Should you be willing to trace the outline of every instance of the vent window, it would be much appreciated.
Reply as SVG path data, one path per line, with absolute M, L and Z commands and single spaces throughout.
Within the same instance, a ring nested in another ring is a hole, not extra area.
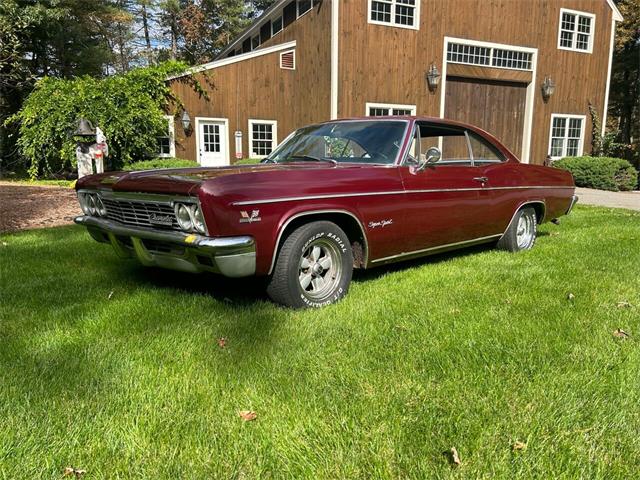
M 295 50 L 289 50 L 291 51 L 282 52 L 280 55 L 280 68 L 284 69 L 295 70 Z

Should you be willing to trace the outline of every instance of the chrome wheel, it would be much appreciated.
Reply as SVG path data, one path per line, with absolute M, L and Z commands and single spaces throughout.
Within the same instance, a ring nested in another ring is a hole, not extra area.
M 342 258 L 336 245 L 324 239 L 318 239 L 309 244 L 303 252 L 299 262 L 298 275 L 299 283 L 302 290 L 307 297 L 311 299 L 321 299 L 332 293 L 337 287 L 340 281 L 342 269 Z
M 535 218 L 530 215 L 522 214 L 519 219 L 516 230 L 516 239 L 517 245 L 519 249 L 527 249 L 532 245 L 535 234 Z

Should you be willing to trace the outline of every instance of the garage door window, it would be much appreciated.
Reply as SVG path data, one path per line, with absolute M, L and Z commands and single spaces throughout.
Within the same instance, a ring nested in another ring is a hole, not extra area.
M 567 115 L 557 115 L 553 114 L 551 122 L 550 145 L 550 155 L 553 159 L 557 159 L 565 157 L 572 157 L 581 156 L 583 151 L 584 130 L 585 116 Z
M 375 116 L 410 116 L 416 114 L 416 109 L 415 105 L 402 105 L 384 104 L 366 103 L 366 115 L 374 117 Z
M 277 140 L 277 121 L 257 120 L 249 120 L 249 126 L 250 156 L 253 158 L 262 158 L 270 154 L 276 146 Z

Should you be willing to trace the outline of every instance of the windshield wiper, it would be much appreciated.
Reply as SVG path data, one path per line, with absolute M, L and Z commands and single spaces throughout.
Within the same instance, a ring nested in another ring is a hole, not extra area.
M 323 157 L 317 157 L 310 155 L 294 155 L 287 157 L 287 159 L 302 160 L 308 160 L 320 162 L 329 162 L 335 165 L 338 165 L 338 162 L 334 159 Z

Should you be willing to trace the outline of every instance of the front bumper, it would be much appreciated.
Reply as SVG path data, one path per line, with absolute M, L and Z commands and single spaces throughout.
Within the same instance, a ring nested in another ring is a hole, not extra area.
M 75 223 L 86 227 L 91 236 L 98 242 L 110 243 L 118 255 L 124 258 L 136 257 L 144 266 L 155 266 L 194 273 L 208 271 L 219 273 L 228 277 L 244 277 L 254 275 L 256 266 L 256 251 L 254 238 L 249 236 L 229 237 L 211 237 L 174 231 L 158 230 L 140 227 L 132 227 L 107 219 L 89 216 L 79 216 L 74 219 Z

